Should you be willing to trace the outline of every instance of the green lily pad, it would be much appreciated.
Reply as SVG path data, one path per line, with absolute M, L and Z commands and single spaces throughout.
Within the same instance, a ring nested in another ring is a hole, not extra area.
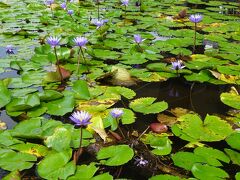
M 220 180 L 227 178 L 229 178 L 229 175 L 223 170 L 222 169 L 207 165 L 206 163 L 206 165 L 202 165 L 202 164 L 197 163 L 193 165 L 192 170 L 191 170 L 194 176 L 195 177 L 201 180 L 211 179 Z
M 45 141 L 46 146 L 49 147 L 50 147 L 55 150 L 61 152 L 59 151 L 63 151 L 69 148 L 70 148 L 71 136 L 71 134 L 66 128 L 62 127 L 57 127 L 56 129 L 55 127 L 54 134 L 52 135 L 47 137 Z
M 239 150 L 240 150 L 240 132 L 236 131 L 238 132 L 235 132 L 229 135 L 225 140 L 228 144 L 229 145 L 233 148 Z
M 4 84 L 3 81 L 0 81 L 0 95 L 1 93 L 0 100 L 0 108 L 1 108 L 8 104 L 11 100 L 11 93 L 8 89 Z
M 58 152 L 53 152 L 45 157 L 38 165 L 37 167 L 37 171 L 40 177 L 44 178 L 45 179 L 65 179 L 69 176 L 73 175 L 75 172 L 76 166 L 73 161 L 68 162 L 70 161 L 72 154 L 72 152 L 69 148 L 69 150 Z
M 145 97 L 147 98 L 142 98 L 136 99 L 129 104 L 129 107 L 135 111 L 135 112 L 139 112 L 145 114 L 152 114 L 161 112 L 167 109 L 168 108 L 168 104 L 164 101 L 154 103 L 154 102 L 156 99 L 157 98 L 149 97 Z
M 63 98 L 52 101 L 49 102 L 44 105 L 47 107 L 47 112 L 48 114 L 62 116 L 69 112 L 73 112 L 72 111 L 74 108 L 74 98 L 73 94 L 67 91 L 65 91 L 63 92 L 64 96 Z
M 111 146 L 102 148 L 97 154 L 97 159 L 102 161 L 101 162 L 101 163 L 108 166 L 117 166 L 122 165 L 126 163 L 132 159 L 134 154 L 133 149 L 132 149 L 127 145 L 117 145 L 115 146 Z
M 90 99 L 90 94 L 88 89 L 88 85 L 86 81 L 82 80 L 78 80 L 74 82 L 72 89 L 74 93 L 75 98 L 79 99 L 88 100 Z
M 26 153 L 17 152 L 10 150 L 8 151 L 0 151 L 0 166 L 1 168 L 9 171 L 13 171 L 17 170 L 21 171 L 25 169 L 29 169 L 33 166 L 35 161 L 37 161 L 37 157 L 33 155 Z
M 240 95 L 232 93 L 222 93 L 220 96 L 221 101 L 225 104 L 236 109 L 240 109 Z
M 182 139 L 193 142 L 201 141 L 205 141 L 209 142 L 214 141 L 219 141 L 224 139 L 233 132 L 233 131 L 230 125 L 225 121 L 216 116 L 207 115 L 204 121 L 202 121 L 198 115 L 194 114 L 187 114 L 178 118 L 179 124 L 175 124 L 172 126 L 172 130 L 174 134 Z

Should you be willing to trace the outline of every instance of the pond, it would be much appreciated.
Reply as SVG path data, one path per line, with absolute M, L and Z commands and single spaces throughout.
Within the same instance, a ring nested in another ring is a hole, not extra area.
M 1 26 L 0 41 L 0 171 L 0 178 L 4 180 L 16 179 L 65 179 L 69 180 L 80 179 L 148 179 L 152 180 L 209 179 L 240 179 L 240 69 L 240 5 L 238 1 L 208 0 L 112 0 L 48 0 L 44 1 L 30 0 L 1 0 L 0 5 Z

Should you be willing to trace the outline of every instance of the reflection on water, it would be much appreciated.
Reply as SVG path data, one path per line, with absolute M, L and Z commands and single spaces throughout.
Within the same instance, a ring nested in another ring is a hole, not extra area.
M 224 114 L 229 108 L 220 101 L 220 94 L 225 91 L 227 91 L 230 86 L 228 85 L 214 85 L 202 83 L 195 83 L 194 85 L 178 78 L 176 79 L 172 79 L 165 82 L 157 83 L 149 83 L 143 87 L 139 86 L 135 88 L 138 97 L 156 97 L 160 101 L 166 101 L 169 105 L 169 109 L 179 107 L 197 111 L 196 112 L 202 116 L 204 116 L 207 114 L 213 114 L 215 113 Z M 191 98 L 190 102 L 190 91 L 192 85 Z M 192 105 L 190 104 L 192 100 Z
M 7 115 L 6 110 L 2 110 L 0 114 L 0 117 L 1 121 L 5 122 L 7 124 L 7 128 L 10 129 L 11 129 L 18 123 L 14 121 L 11 117 Z

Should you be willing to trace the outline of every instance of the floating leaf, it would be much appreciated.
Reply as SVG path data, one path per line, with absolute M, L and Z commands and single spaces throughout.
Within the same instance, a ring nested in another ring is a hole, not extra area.
M 97 158 L 98 160 L 102 160 L 101 163 L 108 166 L 117 166 L 122 165 L 126 163 L 130 160 L 131 160 L 134 154 L 133 150 L 127 145 L 117 145 L 115 146 L 111 146 L 102 148 L 97 154 Z M 107 160 L 104 160 L 105 159 Z
M 159 136 L 155 134 L 146 134 L 144 140 L 143 138 L 144 143 L 148 144 L 153 148 L 155 148 L 151 151 L 153 154 L 160 155 L 166 155 L 170 154 L 172 149 L 171 142 L 168 138 L 169 137 L 163 136 Z
M 206 163 L 206 165 L 202 165 L 202 164 L 197 163 L 193 165 L 192 170 L 191 170 L 194 176 L 195 177 L 201 180 L 210 179 L 214 179 L 219 180 L 227 178 L 229 178 L 229 175 L 223 170 L 222 169 L 207 165 Z
M 52 135 L 47 137 L 45 141 L 44 141 L 47 147 L 50 147 L 57 151 L 63 151 L 69 148 L 70 148 L 71 137 L 71 133 L 66 128 L 62 127 L 58 127 L 54 130 L 54 134 Z
M 228 155 L 233 163 L 234 164 L 240 165 L 240 153 L 231 149 L 229 149 L 225 148 L 224 150 Z
M 0 150 L 0 166 L 1 168 L 9 171 L 13 171 L 17 170 L 21 171 L 25 169 L 29 169 L 33 166 L 35 161 L 37 160 L 36 156 L 25 153 L 17 152 L 15 152 L 11 150 L 6 152 L 1 152 Z
M 76 173 L 72 176 L 69 177 L 68 180 L 72 180 L 85 179 L 91 179 L 97 171 L 99 168 L 98 169 L 95 165 L 95 163 L 90 163 L 89 165 L 85 165 L 77 166 L 76 171 Z
M 221 101 L 225 104 L 231 107 L 238 109 L 240 109 L 240 95 L 232 93 L 222 93 L 220 97 Z
M 206 161 L 204 157 L 202 157 L 190 152 L 178 152 L 174 154 L 173 153 L 172 157 L 171 157 L 174 163 L 174 165 L 178 166 L 179 167 L 183 168 L 190 171 L 195 163 L 205 163 Z
M 167 109 L 168 108 L 168 104 L 165 101 L 159 102 L 154 103 L 154 102 L 156 99 L 157 98 L 149 97 L 145 97 L 147 98 L 142 98 L 136 99 L 129 104 L 129 107 L 133 109 L 134 111 L 139 112 L 145 114 L 152 114 L 161 112 Z
M 195 154 L 204 158 L 206 163 L 207 162 L 209 165 L 216 166 L 222 166 L 222 165 L 219 161 L 219 160 L 225 162 L 225 163 L 229 163 L 230 161 L 229 157 L 223 152 L 217 149 L 210 148 L 204 147 L 196 147 L 198 148 L 194 149 L 194 154 Z
M 88 89 L 88 85 L 86 81 L 82 80 L 78 80 L 74 82 L 72 89 L 74 93 L 75 97 L 75 98 L 80 99 L 89 100 L 90 98 L 90 94 Z
M 7 176 L 6 176 L 1 180 L 21 180 L 21 176 L 18 170 L 10 172 Z
M 41 157 L 47 155 L 48 151 L 48 148 L 44 146 L 39 144 L 27 143 L 26 144 L 22 143 L 20 144 L 18 144 L 10 146 L 11 149 L 17 150 L 21 152 L 30 154 L 34 155 L 38 157 Z
M 8 89 L 4 84 L 3 81 L 0 81 L 0 95 L 1 93 L 0 100 L 0 108 L 1 108 L 8 104 L 11 100 L 11 93 Z
M 148 179 L 151 180 L 181 180 L 181 178 L 176 176 L 166 174 L 164 175 L 157 175 L 150 178 Z
M 213 116 L 207 115 L 203 123 L 202 121 L 198 115 L 194 114 L 187 114 L 183 116 L 182 116 L 178 119 L 180 123 L 172 126 L 172 130 L 175 135 L 180 137 L 182 139 L 193 142 L 202 141 L 209 141 L 207 142 L 215 141 L 219 141 L 224 139 L 233 132 L 233 131 L 230 125 L 225 121 L 216 116 Z
M 240 150 L 240 132 L 236 131 L 238 132 L 235 132 L 229 135 L 226 139 L 226 141 L 228 144 L 229 145 L 233 148 L 239 150 Z
M 14 111 L 23 111 L 34 107 L 40 105 L 40 100 L 38 95 L 36 94 L 30 94 L 24 97 L 16 98 L 14 98 L 6 107 L 7 111 L 13 112 Z
M 76 166 L 73 161 L 69 162 L 69 159 L 70 161 L 72 155 L 72 151 L 71 150 L 67 150 L 65 151 L 57 152 L 53 152 L 45 157 L 42 161 L 38 164 L 37 171 L 40 177 L 47 179 L 65 179 L 69 176 L 74 174 Z
M 69 112 L 73 112 L 72 111 L 74 107 L 74 99 L 73 95 L 69 92 L 65 91 L 64 93 L 63 91 L 64 96 L 63 98 L 52 101 L 49 102 L 44 105 L 48 108 L 47 112 L 48 114 L 62 116 Z

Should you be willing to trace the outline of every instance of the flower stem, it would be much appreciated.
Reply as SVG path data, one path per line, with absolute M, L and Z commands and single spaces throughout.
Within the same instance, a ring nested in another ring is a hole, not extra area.
M 84 64 L 87 68 L 87 72 L 89 72 L 89 68 L 86 62 L 86 60 L 84 54 L 84 53 L 81 47 L 80 46 L 80 50 L 83 58 L 83 62 Z
M 77 70 L 77 79 L 79 80 L 80 77 L 79 76 L 80 62 L 80 51 L 81 51 L 79 47 L 78 53 L 78 57 L 77 61 L 78 59 Z
M 116 121 L 118 129 L 120 132 L 123 138 L 125 138 L 125 134 L 124 136 L 122 129 L 120 128 L 118 118 L 114 118 Z
M 53 9 L 52 11 L 52 6 L 50 4 L 51 15 L 52 13 L 52 18 L 54 18 Z
M 99 0 L 97 0 L 98 10 L 98 21 L 100 18 L 100 4 Z
M 58 71 L 60 75 L 61 82 L 63 82 L 63 78 L 60 66 L 60 63 L 58 58 L 57 53 L 56 47 L 54 47 L 54 52 L 56 59 L 56 63 L 58 70 Z
M 197 27 L 197 23 L 195 23 L 194 28 L 194 40 L 193 53 L 194 54 L 196 47 L 196 35 Z
M 78 149 L 74 154 L 74 161 L 76 165 L 77 163 L 79 158 L 82 152 L 82 127 L 80 127 L 80 144 Z

